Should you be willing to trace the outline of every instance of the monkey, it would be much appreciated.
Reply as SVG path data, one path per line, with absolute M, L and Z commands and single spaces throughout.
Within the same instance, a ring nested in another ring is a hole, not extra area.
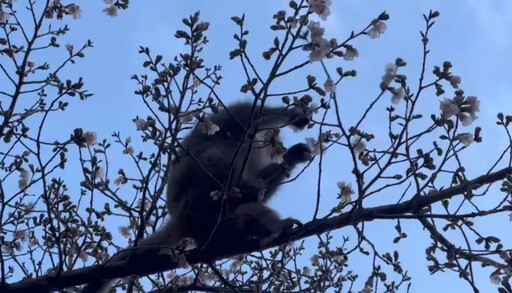
M 262 245 L 301 223 L 291 218 L 281 219 L 277 212 L 266 205 L 278 189 L 280 184 L 286 179 L 297 165 L 309 161 L 312 157 L 310 148 L 305 143 L 298 143 L 287 149 L 283 147 L 279 134 L 279 129 L 288 126 L 303 130 L 310 122 L 311 114 L 306 104 L 299 100 L 290 107 L 254 106 L 249 101 L 235 103 L 203 117 L 199 123 L 181 140 L 180 147 L 171 163 L 168 173 L 166 207 L 171 217 L 160 229 L 138 243 L 137 250 L 146 247 L 162 246 L 175 247 L 184 239 L 192 238 L 198 247 L 216 255 L 223 253 L 238 251 L 248 244 Z M 84 286 L 82 293 L 102 293 L 108 291 L 108 283 L 101 281 Z M 215 132 L 209 133 L 203 128 L 205 123 L 218 126 Z M 119 253 L 112 258 L 118 260 L 128 257 L 128 253 Z M 257 119 L 260 108 L 261 116 Z
M 258 125 L 258 129 L 254 129 L 254 118 L 250 119 L 253 106 L 249 103 L 239 102 L 218 113 L 208 117 L 209 121 L 218 126 L 219 130 L 213 135 L 206 134 L 198 128 L 182 141 L 182 146 L 189 151 L 170 169 L 167 205 L 170 214 L 176 216 L 182 221 L 194 225 L 179 225 L 172 236 L 178 239 L 189 236 L 200 245 L 205 244 L 215 233 L 219 224 L 230 225 L 227 219 L 235 221 L 245 218 L 254 219 L 246 213 L 251 211 L 268 216 L 270 220 L 260 223 L 271 223 L 277 227 L 259 227 L 264 230 L 270 228 L 280 230 L 293 222 L 293 220 L 277 221 L 277 214 L 264 205 L 275 193 L 279 185 L 299 163 L 307 161 L 310 156 L 308 146 L 302 143 L 290 147 L 282 156 L 282 161 L 277 163 L 272 154 L 274 148 L 266 141 L 263 136 L 274 133 L 276 140 L 280 142 L 278 130 L 285 126 L 291 125 L 299 129 L 305 128 L 310 122 L 308 109 L 299 103 L 293 107 L 284 108 L 264 106 Z M 218 184 L 226 181 L 227 172 L 233 166 L 231 183 L 239 186 L 227 186 L 227 192 L 233 187 L 240 189 L 240 194 L 228 195 L 222 200 L 214 200 L 210 193 L 221 188 Z M 237 148 L 243 140 L 242 147 L 238 156 L 233 160 Z M 227 217 L 222 224 L 218 220 L 234 214 L 239 217 Z M 244 132 L 253 137 L 245 141 Z M 251 209 L 242 206 L 247 203 L 251 203 Z M 244 171 L 244 162 L 248 153 L 249 154 Z M 207 189 L 211 192 L 202 192 L 197 189 Z M 191 229 L 187 226 L 204 228 Z M 253 232 L 244 228 L 243 232 Z M 247 129 L 250 123 L 253 129 Z M 247 212 L 240 216 L 245 208 Z M 251 220 L 253 225 L 259 222 Z M 232 228 L 224 230 L 232 232 Z M 217 245 L 211 247 L 223 247 Z M 192 192 L 191 187 L 196 189 Z

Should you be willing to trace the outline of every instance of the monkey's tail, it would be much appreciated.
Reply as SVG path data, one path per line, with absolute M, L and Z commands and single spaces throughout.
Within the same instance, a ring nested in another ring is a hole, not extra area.
M 176 234 L 174 227 L 173 222 L 167 222 L 159 229 L 154 233 L 150 235 L 146 238 L 140 240 L 137 245 L 137 249 L 147 247 L 159 247 L 157 246 L 166 247 L 173 247 L 177 245 L 179 240 L 180 235 Z M 108 293 L 113 284 L 117 280 L 103 280 L 101 279 L 87 284 L 81 289 L 80 293 Z M 120 261 L 125 259 L 129 256 L 132 251 L 131 249 L 126 249 L 114 255 L 104 266 L 108 266 L 108 263 Z

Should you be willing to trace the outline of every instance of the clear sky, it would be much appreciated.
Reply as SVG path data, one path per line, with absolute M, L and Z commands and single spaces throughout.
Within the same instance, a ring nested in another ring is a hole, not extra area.
M 396 57 L 403 57 L 409 63 L 405 71 L 414 86 L 417 80 L 421 55 L 420 29 L 424 27 L 422 13 L 428 13 L 429 9 L 439 10 L 441 15 L 430 37 L 431 54 L 427 72 L 448 59 L 454 64 L 453 72 L 462 77 L 462 87 L 467 94 L 479 96 L 481 103 L 480 117 L 472 126 L 483 126 L 484 143 L 472 146 L 466 154 L 468 173 L 471 178 L 484 171 L 507 144 L 495 123 L 496 112 L 511 110 L 509 94 L 512 90 L 512 59 L 510 55 L 512 47 L 512 2 L 507 0 L 485 1 L 471 0 L 449 1 L 389 1 L 371 0 L 363 1 L 347 0 L 334 2 L 331 8 L 332 14 L 324 24 L 327 36 L 345 39 L 352 29 L 358 31 L 385 9 L 391 17 L 387 24 L 387 30 L 379 39 L 361 38 L 352 43 L 359 50 L 359 57 L 353 61 L 335 60 L 327 63 L 330 70 L 338 66 L 358 70 L 358 76 L 337 89 L 343 105 L 342 113 L 347 124 L 353 124 L 368 104 L 379 92 L 378 86 L 386 63 L 393 62 Z M 239 61 L 229 61 L 228 54 L 236 45 L 232 35 L 238 30 L 229 17 L 246 13 L 246 25 L 249 30 L 249 49 L 258 68 L 266 68 L 260 53 L 271 45 L 274 34 L 268 28 L 276 11 L 287 7 L 288 1 L 276 0 L 242 1 L 200 1 L 196 0 L 182 1 L 155 0 L 133 1 L 127 11 L 120 11 L 118 17 L 111 18 L 103 14 L 104 2 L 97 0 L 79 3 L 83 11 L 81 20 L 68 20 L 71 30 L 65 41 L 77 47 L 87 39 L 92 39 L 94 47 L 86 52 L 86 58 L 65 71 L 72 76 L 84 76 L 86 88 L 96 95 L 86 102 L 72 103 L 68 111 L 54 116 L 49 125 L 58 130 L 54 137 L 65 138 L 77 127 L 98 132 L 98 138 L 110 138 L 111 132 L 119 130 L 124 135 L 133 137 L 135 150 L 143 148 L 131 120 L 137 115 L 146 116 L 145 106 L 133 93 L 136 87 L 129 75 L 143 73 L 141 56 L 137 53 L 139 45 L 147 46 L 168 60 L 184 48 L 181 42 L 173 38 L 174 32 L 182 27 L 181 19 L 200 9 L 202 19 L 211 23 L 207 34 L 210 41 L 203 54 L 207 65 L 222 64 L 224 80 L 218 91 L 227 102 L 245 97 L 238 89 L 244 81 Z M 450 286 L 456 286 L 465 292 L 471 289 L 451 273 L 429 276 L 426 266 L 424 250 L 430 242 L 428 234 L 415 222 L 406 225 L 406 232 L 411 236 L 396 246 L 390 242 L 395 235 L 393 227 L 395 222 L 372 223 L 367 226 L 368 237 L 381 246 L 383 252 L 396 249 L 401 252 L 402 263 L 413 278 L 412 292 L 447 292 Z M 297 181 L 282 188 L 272 205 L 284 216 L 293 216 L 305 222 L 312 217 L 316 194 L 316 170 L 314 166 Z M 324 171 L 322 212 L 326 212 L 336 201 L 336 181 L 354 182 L 346 153 L 326 153 Z M 361 128 L 377 135 L 383 120 L 384 108 L 390 104 L 387 99 Z M 350 262 L 351 267 L 365 279 L 370 269 L 367 257 L 353 257 Z M 484 293 L 496 290 L 489 280 L 490 270 L 479 270 L 477 283 Z M 425 116 L 438 109 L 438 98 L 431 93 L 425 96 Z M 494 217 L 491 221 L 483 221 L 479 226 L 486 233 L 507 219 Z M 302 133 L 295 137 L 290 131 L 285 137 L 287 146 L 314 134 Z M 296 81 L 292 78 L 278 84 L 276 88 L 284 91 L 295 89 Z M 325 80 L 320 64 L 316 63 L 307 70 Z M 303 61 L 307 57 L 305 53 L 296 57 L 295 62 Z M 341 231 L 341 235 L 353 235 L 353 230 Z M 385 142 L 386 136 L 384 131 L 381 138 Z M 512 239 L 508 236 L 508 245 L 512 244 Z M 119 149 L 119 161 L 123 158 Z

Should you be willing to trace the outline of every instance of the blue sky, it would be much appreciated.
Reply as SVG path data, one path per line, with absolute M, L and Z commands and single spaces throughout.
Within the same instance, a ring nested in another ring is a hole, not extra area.
M 332 73 L 337 66 L 358 71 L 358 76 L 338 88 L 345 123 L 352 124 L 360 117 L 362 111 L 379 92 L 379 83 L 385 64 L 400 56 L 409 63 L 404 72 L 415 85 L 420 67 L 421 46 L 419 31 L 424 25 L 422 14 L 431 9 L 440 11 L 441 15 L 430 37 L 431 53 L 427 72 L 447 59 L 454 64 L 453 72 L 462 77 L 462 87 L 467 94 L 479 96 L 481 103 L 480 117 L 473 126 L 483 126 L 484 143 L 473 145 L 465 155 L 470 178 L 480 174 L 506 145 L 502 132 L 495 125 L 496 112 L 510 110 L 509 94 L 512 90 L 512 59 L 510 55 L 512 47 L 512 2 L 467 0 L 463 1 L 387 1 L 371 0 L 365 1 L 347 0 L 335 2 L 331 8 L 332 14 L 324 24 L 327 37 L 346 38 L 351 30 L 358 31 L 385 9 L 391 17 L 387 24 L 387 30 L 379 39 L 359 38 L 352 44 L 359 50 L 359 58 L 351 62 L 338 59 L 330 60 L 327 64 Z M 68 20 L 72 32 L 61 42 L 74 44 L 76 48 L 87 39 L 93 39 L 94 47 L 86 52 L 86 58 L 66 70 L 66 74 L 85 77 L 85 87 L 96 95 L 86 102 L 71 103 L 69 111 L 56 115 L 50 120 L 48 136 L 65 138 L 77 127 L 97 132 L 99 138 L 110 138 L 111 132 L 119 130 L 124 136 L 132 136 L 136 150 L 145 148 L 138 138 L 132 118 L 147 115 L 144 105 L 133 93 L 136 87 L 129 75 L 143 73 L 141 56 L 137 53 L 139 45 L 151 47 L 152 52 L 164 55 L 165 60 L 169 60 L 185 47 L 173 37 L 174 32 L 182 26 L 181 19 L 200 9 L 202 19 L 210 22 L 209 43 L 204 52 L 206 65 L 222 64 L 224 80 L 218 91 L 227 102 L 245 97 L 238 89 L 244 80 L 239 62 L 228 59 L 228 54 L 236 45 L 232 35 L 238 30 L 229 17 L 246 13 L 246 25 L 249 30 L 249 49 L 257 67 L 265 69 L 266 64 L 260 54 L 271 45 L 274 35 L 268 28 L 276 11 L 287 7 L 288 1 L 277 0 L 243 1 L 200 1 L 196 0 L 182 1 L 133 1 L 127 11 L 120 11 L 117 19 L 103 15 L 104 2 L 98 0 L 79 3 L 83 11 L 81 20 Z M 402 263 L 413 278 L 412 292 L 446 292 L 449 286 L 456 286 L 465 291 L 470 289 L 456 274 L 428 275 L 424 259 L 424 250 L 429 243 L 429 235 L 414 221 L 406 225 L 410 237 L 397 246 L 390 244 L 394 234 L 394 222 L 367 224 L 368 237 L 381 246 L 382 252 L 397 249 L 401 252 Z M 298 181 L 283 187 L 272 205 L 284 216 L 293 216 L 305 222 L 312 217 L 316 191 L 316 168 L 311 168 Z M 342 180 L 354 183 L 346 152 L 326 153 L 324 171 L 322 213 L 327 211 L 336 203 L 336 182 Z M 384 120 L 384 108 L 389 105 L 389 96 L 361 128 L 377 134 Z M 369 271 L 369 258 L 353 257 L 349 263 L 364 279 Z M 479 270 L 477 281 L 483 292 L 490 292 L 494 286 L 488 281 L 489 271 Z M 431 93 L 425 95 L 425 114 L 438 111 L 438 98 Z M 286 132 L 286 146 L 315 134 Z M 277 92 L 295 89 L 296 79 L 282 80 L 275 88 Z M 506 218 L 495 218 L 481 222 L 481 228 L 486 233 Z M 313 73 L 321 81 L 325 79 L 319 64 L 315 63 L 301 74 Z M 307 57 L 305 53 L 294 57 L 290 63 L 303 61 Z M 111 159 L 115 165 L 117 160 L 121 167 L 123 158 L 119 149 L 119 157 Z M 352 230 L 347 229 L 336 235 L 353 235 Z

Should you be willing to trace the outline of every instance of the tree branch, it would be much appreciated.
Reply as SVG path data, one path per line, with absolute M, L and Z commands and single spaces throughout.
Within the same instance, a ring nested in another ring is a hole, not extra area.
M 234 251 L 226 251 L 221 247 L 212 248 L 214 252 L 209 249 L 202 250 L 196 249 L 186 252 L 186 258 L 189 264 L 207 263 L 239 254 L 262 250 L 281 245 L 308 237 L 359 223 L 376 219 L 381 215 L 418 213 L 421 209 L 437 202 L 454 197 L 472 189 L 504 179 L 507 175 L 512 174 L 512 166 L 487 175 L 483 175 L 456 186 L 447 188 L 426 196 L 416 195 L 410 200 L 397 204 L 391 204 L 370 208 L 358 209 L 352 212 L 346 212 L 333 217 L 311 221 L 289 233 L 281 236 L 261 248 L 256 241 L 239 247 Z M 170 256 L 163 255 L 158 253 L 153 253 L 136 256 L 128 262 L 124 261 L 93 266 L 62 273 L 56 276 L 46 276 L 25 280 L 0 288 L 0 292 L 11 293 L 40 293 L 87 283 L 91 280 L 110 279 L 122 278 L 133 275 L 143 276 L 178 268 L 178 262 L 172 260 Z M 440 240 L 438 232 L 435 237 Z

